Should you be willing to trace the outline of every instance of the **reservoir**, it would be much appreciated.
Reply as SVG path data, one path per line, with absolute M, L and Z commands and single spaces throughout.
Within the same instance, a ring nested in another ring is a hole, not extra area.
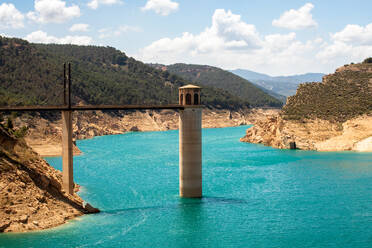
M 239 138 L 244 136 L 247 126 L 203 130 L 203 199 L 181 199 L 178 195 L 178 131 L 134 133 L 99 137 L 76 142 L 83 154 L 74 158 L 74 180 L 81 185 L 80 195 L 85 200 L 101 210 L 100 214 L 83 216 L 59 227 L 48 230 L 28 233 L 0 235 L 0 247 L 206 247 L 372 247 L 372 153 L 322 152 L 291 150 L 280 150 L 260 145 L 239 142 Z M 62 166 L 61 157 L 47 158 L 49 163 L 59 170 Z

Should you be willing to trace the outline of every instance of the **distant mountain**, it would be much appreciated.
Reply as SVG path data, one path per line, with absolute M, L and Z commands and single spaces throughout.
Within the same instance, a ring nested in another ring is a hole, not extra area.
M 297 89 L 298 85 L 305 82 L 322 82 L 322 77 L 326 74 L 318 73 L 309 73 L 297 75 L 287 76 L 280 76 L 274 77 L 264 74 L 248 70 L 238 69 L 236 70 L 231 70 L 231 72 L 248 80 L 258 85 L 274 92 L 281 95 L 290 96 L 295 94 Z
M 305 73 L 307 74 L 303 74 L 288 76 L 283 76 L 271 77 L 275 80 L 283 82 L 291 82 L 295 83 L 302 82 L 302 83 L 307 82 L 320 82 L 322 81 L 322 77 L 326 74 L 320 73 Z
M 238 69 L 234 70 L 231 70 L 229 71 L 235 74 L 248 80 L 256 80 L 261 79 L 266 80 L 270 80 L 273 78 L 270 76 L 265 74 L 259 73 L 253 71 L 242 69 Z
M 62 104 L 63 80 L 63 62 L 71 62 L 72 72 L 72 98 L 73 104 L 83 103 L 88 104 L 173 104 L 178 103 L 178 87 L 192 82 L 167 71 L 158 70 L 127 56 L 122 52 L 110 47 L 45 44 L 33 44 L 21 39 L 0 37 L 0 105 L 53 105 Z M 249 103 L 223 90 L 211 87 L 207 85 L 202 85 L 203 104 L 212 108 L 235 109 L 249 107 Z
M 287 97 L 283 95 L 276 93 L 273 91 L 263 87 L 257 84 L 253 83 L 251 83 L 255 86 L 268 94 L 273 97 L 279 100 L 284 104 L 286 103 L 286 101 Z
M 178 64 L 169 65 L 167 66 L 159 64 L 150 64 L 154 67 L 177 75 L 198 84 L 206 85 L 212 87 L 224 90 L 236 96 L 245 101 L 249 102 L 251 106 L 260 107 L 266 106 L 273 107 L 282 107 L 285 97 L 274 93 L 253 84 L 247 80 L 228 71 L 223 70 L 219 68 L 205 65 L 185 64 L 178 63 Z

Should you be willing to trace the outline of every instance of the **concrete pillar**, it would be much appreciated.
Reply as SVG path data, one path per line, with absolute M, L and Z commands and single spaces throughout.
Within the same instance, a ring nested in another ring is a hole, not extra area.
M 62 111 L 62 161 L 63 165 L 62 168 L 63 184 L 63 188 L 67 193 L 72 194 L 74 193 L 73 188 L 74 183 L 73 180 L 73 154 L 72 131 L 72 111 Z
M 179 191 L 180 197 L 191 197 L 195 198 L 202 197 L 202 107 L 199 100 L 194 104 L 194 102 L 186 104 L 184 95 L 185 96 L 190 93 L 193 97 L 196 93 L 195 100 L 198 95 L 200 99 L 200 87 L 189 85 L 180 88 L 180 104 L 185 106 L 185 110 L 180 110 L 179 125 Z

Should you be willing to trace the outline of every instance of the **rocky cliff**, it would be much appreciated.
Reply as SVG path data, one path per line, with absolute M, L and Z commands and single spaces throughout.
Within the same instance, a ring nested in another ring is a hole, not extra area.
M 344 151 L 348 150 L 366 152 L 372 152 L 372 116 L 364 115 L 354 118 L 342 123 L 332 122 L 327 120 L 317 119 L 308 119 L 302 122 L 290 120 L 285 120 L 278 114 L 269 117 L 265 120 L 257 122 L 254 126 L 248 129 L 245 136 L 239 140 L 245 142 L 262 144 L 282 149 L 291 149 L 291 143 L 295 144 L 297 149 L 325 151 Z
M 21 139 L 16 138 L 11 132 L 0 125 L 0 232 L 20 232 L 50 228 L 64 223 L 71 219 L 84 214 L 99 211 L 85 203 L 77 194 L 71 195 L 66 194 L 62 189 L 62 175 L 42 159 Z
M 330 151 L 341 151 L 348 150 L 372 152 L 372 63 L 362 63 L 358 64 L 347 65 L 337 69 L 335 73 L 323 77 L 323 83 L 309 83 L 300 85 L 297 91 L 296 95 L 288 98 L 287 103 L 279 114 L 268 117 L 266 120 L 256 123 L 254 127 L 248 129 L 246 135 L 240 140 L 244 142 L 259 143 L 277 148 L 293 148 L 295 143 L 296 148 L 307 150 Z

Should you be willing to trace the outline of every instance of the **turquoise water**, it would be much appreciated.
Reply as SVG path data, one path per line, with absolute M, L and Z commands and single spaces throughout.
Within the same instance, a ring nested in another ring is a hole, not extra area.
M 323 153 L 303 151 L 278 150 L 258 145 L 239 142 L 239 138 L 243 136 L 247 127 L 235 127 L 237 128 L 203 129 L 203 193 L 205 197 L 201 199 L 179 199 L 178 194 L 178 131 L 138 133 L 100 137 L 88 140 L 78 141 L 78 145 L 84 154 L 75 158 L 75 181 L 82 186 L 80 194 L 84 199 L 102 210 L 100 214 L 81 217 L 65 225 L 50 230 L 21 234 L 0 234 L 0 247 L 188 247 L 372 247 L 372 153 L 365 154 L 348 152 L 338 153 Z M 55 168 L 61 169 L 61 158 L 47 158 Z

